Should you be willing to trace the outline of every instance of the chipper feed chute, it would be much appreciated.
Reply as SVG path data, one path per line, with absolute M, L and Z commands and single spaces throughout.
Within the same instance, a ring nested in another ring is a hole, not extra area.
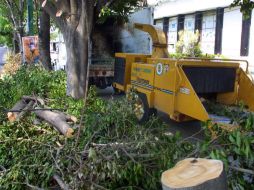
M 248 75 L 240 66 L 240 60 L 228 60 L 192 58 L 173 59 L 169 58 L 166 43 L 167 45 L 165 34 L 160 30 L 151 25 L 141 24 L 135 24 L 136 28 L 149 33 L 153 41 L 153 50 L 152 55 L 133 54 L 121 53 L 116 53 L 115 83 L 112 85 L 120 90 L 127 91 L 133 88 L 138 92 L 138 105 L 134 110 L 141 110 L 137 117 L 141 121 L 145 121 L 155 109 L 168 114 L 173 119 L 177 121 L 184 121 L 192 119 L 196 119 L 202 121 L 212 120 L 216 122 L 229 123 L 226 118 L 208 114 L 205 104 L 205 100 L 214 101 L 222 104 L 233 105 L 242 102 L 252 111 L 254 111 L 254 86 Z

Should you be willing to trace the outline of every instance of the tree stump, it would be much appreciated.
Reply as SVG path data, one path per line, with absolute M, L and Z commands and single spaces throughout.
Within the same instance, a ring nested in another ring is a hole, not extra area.
M 164 172 L 163 173 L 161 179 L 163 190 L 220 190 L 227 190 L 227 184 L 226 175 L 224 170 L 222 161 L 218 160 L 204 159 L 200 158 L 196 159 L 192 158 L 187 158 L 177 163 L 175 167 Z

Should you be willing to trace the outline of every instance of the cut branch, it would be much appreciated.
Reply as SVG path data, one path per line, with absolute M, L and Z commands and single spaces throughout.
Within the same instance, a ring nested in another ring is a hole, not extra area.
M 69 190 L 68 184 L 67 186 L 62 179 L 60 177 L 60 175 L 59 177 L 56 173 L 54 176 L 53 174 L 53 179 L 55 179 L 55 180 L 58 184 L 62 190 Z
M 254 171 L 249 169 L 239 168 L 240 167 L 229 166 L 229 168 L 230 168 L 237 171 L 249 174 L 254 175 Z
M 18 116 L 27 105 L 27 103 L 23 100 L 21 100 L 17 102 L 14 106 L 7 114 L 8 120 L 11 122 L 13 122 L 17 120 Z M 16 112 L 18 110 L 21 112 Z
M 66 136 L 67 137 L 72 137 L 74 131 L 66 122 L 66 118 L 62 118 L 64 117 L 60 114 L 55 112 L 49 111 L 38 110 L 33 112 L 40 118 L 44 120 L 50 124 L 62 134 Z

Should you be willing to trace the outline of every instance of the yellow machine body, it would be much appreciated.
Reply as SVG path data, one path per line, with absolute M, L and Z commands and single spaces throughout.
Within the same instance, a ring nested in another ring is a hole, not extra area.
M 171 59 L 165 54 L 166 50 L 165 46 L 166 42 L 166 38 L 162 36 L 162 33 L 158 33 L 158 29 L 148 25 L 137 24 L 137 28 L 146 31 L 151 35 L 153 39 L 160 36 L 159 40 L 155 39 L 154 49 L 152 55 L 133 54 L 121 53 L 116 53 L 116 71 L 116 79 L 113 86 L 123 91 L 127 92 L 130 88 L 134 88 L 139 92 L 145 94 L 150 109 L 154 108 L 169 115 L 170 118 L 179 121 L 184 121 L 192 119 L 196 119 L 202 121 L 206 121 L 210 119 L 209 115 L 206 110 L 202 102 L 202 97 L 214 97 L 219 103 L 231 105 L 242 102 L 248 106 L 250 110 L 254 111 L 254 84 L 243 69 L 240 66 L 239 62 L 232 60 L 227 60 L 191 59 Z

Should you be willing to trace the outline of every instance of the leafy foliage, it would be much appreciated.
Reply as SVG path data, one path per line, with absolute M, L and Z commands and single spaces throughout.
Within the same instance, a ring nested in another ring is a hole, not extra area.
M 184 54 L 189 57 L 200 57 L 200 56 L 202 53 L 201 48 L 200 50 L 199 37 L 200 35 L 198 30 L 196 30 L 194 34 L 193 32 L 186 30 L 179 32 L 179 40 L 176 45 L 176 53 L 180 54 Z
M 126 99 L 107 101 L 98 98 L 93 88 L 90 90 L 85 109 L 82 101 L 77 101 L 65 96 L 65 75 L 62 71 L 56 72 L 48 72 L 37 66 L 30 66 L 28 67 L 22 67 L 14 76 L 6 78 L 0 83 L 0 90 L 7 88 L 10 89 L 1 95 L 1 104 L 5 107 L 9 108 L 23 95 L 32 93 L 44 97 L 50 107 L 63 108 L 67 109 L 69 113 L 73 114 L 81 118 L 81 128 L 76 129 L 76 137 L 72 139 L 66 139 L 54 131 L 46 124 L 33 124 L 34 116 L 32 115 L 25 118 L 21 121 L 12 124 L 6 121 L 4 113 L 1 114 L 0 135 L 0 154 L 2 155 L 0 159 L 0 186 L 5 189 L 24 189 L 29 186 L 35 186 L 47 188 L 57 185 L 52 179 L 52 175 L 56 173 L 62 177 L 66 183 L 70 185 L 73 189 L 96 189 L 100 186 L 111 189 L 122 187 L 126 189 L 134 189 L 138 187 L 146 189 L 158 189 L 160 186 L 160 178 L 161 172 L 168 168 L 173 166 L 177 161 L 184 158 L 192 150 L 193 145 L 186 141 L 179 143 L 180 135 L 168 135 L 166 126 L 161 123 L 158 119 L 154 118 L 143 126 L 138 125 L 135 121 L 131 108 Z
M 13 30 L 12 26 L 8 20 L 4 17 L 0 15 L 0 44 L 9 46 L 10 48 L 12 45 L 12 30 Z
M 231 7 L 239 6 L 241 7 L 240 10 L 243 14 L 246 19 L 249 18 L 254 7 L 254 4 L 253 0 L 234 0 L 232 4 L 231 3 Z
M 202 148 L 200 148 L 202 156 L 207 155 L 214 159 L 219 159 L 223 161 L 226 167 L 229 186 L 230 189 L 254 189 L 254 175 L 249 172 L 243 172 L 242 168 L 243 169 L 247 168 L 250 172 L 254 170 L 254 132 L 253 134 L 254 126 L 254 117 L 253 113 L 251 113 L 244 109 L 243 104 L 238 107 L 231 107 L 225 106 L 218 104 L 214 104 L 210 103 L 209 110 L 218 115 L 226 116 L 232 119 L 232 123 L 237 122 L 239 127 L 235 130 L 224 130 L 217 125 L 213 125 L 210 129 L 208 122 L 204 126 L 206 140 L 197 146 Z M 216 134 L 217 138 L 213 138 L 212 130 Z
M 161 189 L 160 176 L 163 171 L 174 166 L 179 160 L 196 155 L 200 157 L 219 159 L 224 162 L 227 173 L 230 189 L 253 189 L 253 175 L 240 171 L 241 169 L 254 170 L 254 143 L 253 126 L 254 118 L 252 114 L 244 111 L 243 107 L 233 110 L 226 107 L 215 107 L 211 108 L 215 113 L 233 118 L 241 125 L 234 131 L 224 130 L 216 125 L 204 124 L 204 139 L 196 141 L 195 136 L 182 139 L 179 133 L 174 135 L 169 133 L 167 126 L 158 119 L 154 117 L 144 125 L 137 125 L 129 101 L 125 98 L 107 101 L 97 97 L 94 88 L 90 89 L 85 108 L 83 101 L 78 101 L 65 96 L 65 88 L 66 77 L 63 71 L 51 72 L 46 71 L 39 66 L 22 66 L 14 76 L 9 76 L 0 81 L 0 105 L 5 108 L 9 108 L 24 95 L 36 94 L 44 98 L 48 106 L 63 109 L 79 118 L 80 122 L 75 128 L 75 138 L 67 139 L 60 135 L 46 123 L 34 124 L 35 116 L 31 113 L 18 122 L 10 123 L 5 119 L 7 113 L 1 112 L 0 135 L 0 185 L 2 189 L 26 189 L 33 186 L 47 188 L 56 188 L 58 184 L 51 178 L 56 173 L 73 189 Z M 217 134 L 216 138 L 211 134 L 211 130 Z
M 128 19 L 128 14 L 134 10 L 142 5 L 142 1 L 138 0 L 124 0 L 120 1 L 115 1 L 113 2 L 109 1 L 102 7 L 98 16 L 98 21 L 99 23 L 103 23 L 109 18 L 113 18 L 116 20 L 123 20 L 127 21 Z

